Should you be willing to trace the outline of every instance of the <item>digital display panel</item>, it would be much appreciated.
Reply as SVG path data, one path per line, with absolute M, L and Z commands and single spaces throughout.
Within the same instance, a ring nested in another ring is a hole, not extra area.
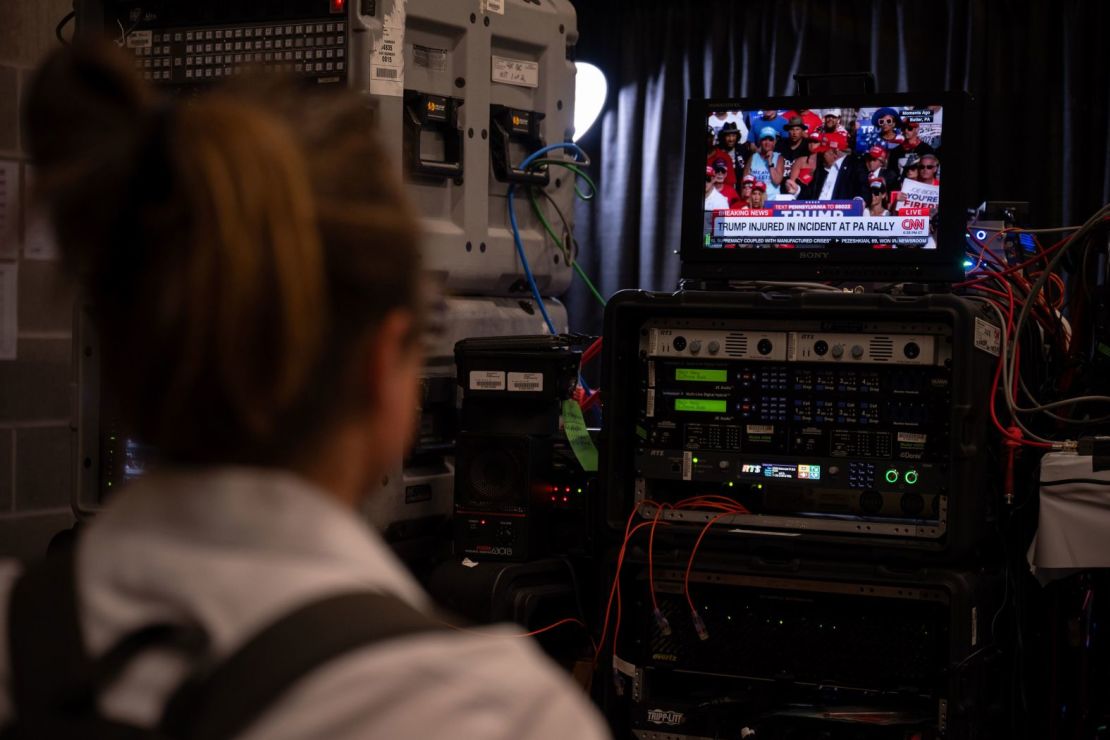
M 675 401 L 675 411 L 686 412 L 725 413 L 727 410 L 727 400 L 678 398 Z
M 764 477 L 770 478 L 787 479 L 793 479 L 797 471 L 797 466 L 792 464 L 768 463 L 763 465 L 763 471 Z
M 680 381 L 711 382 L 723 383 L 728 381 L 728 373 L 726 369 L 683 368 L 678 368 L 675 372 L 675 380 Z
M 766 463 L 742 463 L 740 471 L 742 475 L 751 475 L 768 478 L 807 480 L 821 480 L 821 466 L 814 464 Z
M 688 104 L 683 194 L 682 275 L 683 279 L 765 280 L 840 280 L 956 281 L 963 279 L 966 217 L 974 152 L 967 124 L 976 103 L 966 93 L 936 92 L 932 93 L 877 93 L 761 98 L 692 99 Z
M 944 112 L 942 105 L 882 105 L 873 107 L 751 111 L 737 110 L 711 110 L 707 118 L 703 244 L 706 249 L 817 249 L 857 246 L 879 249 L 937 249 L 936 227 L 941 185 L 941 152 Z

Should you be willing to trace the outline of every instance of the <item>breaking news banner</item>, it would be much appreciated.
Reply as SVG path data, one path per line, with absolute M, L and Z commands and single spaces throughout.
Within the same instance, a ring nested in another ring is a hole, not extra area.
M 712 233 L 714 241 L 721 240 L 723 247 L 749 245 L 788 244 L 797 246 L 835 242 L 845 245 L 856 244 L 869 245 L 880 243 L 896 246 L 926 246 L 930 232 L 929 206 L 899 208 L 897 216 L 865 216 L 861 201 L 798 201 L 769 203 L 767 208 L 717 210 L 712 213 Z

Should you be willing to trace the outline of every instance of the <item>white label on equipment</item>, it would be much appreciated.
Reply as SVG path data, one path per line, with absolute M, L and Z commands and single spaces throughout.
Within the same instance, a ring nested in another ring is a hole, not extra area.
M 902 432 L 898 432 L 897 437 L 897 441 L 901 443 L 920 444 L 925 444 L 927 440 L 927 435 L 918 433 Z
M 977 348 L 995 356 L 999 355 L 1001 347 L 1001 329 L 994 325 L 976 316 L 975 320 L 974 343 Z
M 655 390 L 650 388 L 647 390 L 646 407 L 646 415 L 649 419 L 654 416 L 655 398 Z
M 418 67 L 424 67 L 436 72 L 442 72 L 446 70 L 447 53 L 446 49 L 442 49 L 413 44 L 413 62 Z
M 485 0 L 484 5 L 486 12 L 495 13 L 503 15 L 505 14 L 504 0 Z
M 543 390 L 543 373 L 537 372 L 532 373 L 522 372 L 510 372 L 507 374 L 508 380 L 508 390 L 511 392 L 537 392 Z
M 152 46 L 152 31 L 147 30 L 145 31 L 132 31 L 126 38 L 126 46 L 131 49 L 140 48 L 148 48 Z
M 648 387 L 654 387 L 656 383 L 656 370 L 654 361 L 648 361 Z
M 469 388 L 472 390 L 483 390 L 487 391 L 496 390 L 506 390 L 506 377 L 504 372 L 500 371 L 471 371 L 469 375 Z
M 774 430 L 774 425 L 747 425 L 746 429 L 748 434 L 756 435 L 757 434 L 773 434 Z
M 518 86 L 534 88 L 538 88 L 538 76 L 539 66 L 538 62 L 501 57 L 494 55 L 492 59 L 492 81 Z
M 384 16 L 381 40 L 373 39 L 376 43 L 371 53 L 370 68 L 370 94 L 403 97 L 404 85 L 404 57 L 403 53 L 406 12 L 406 3 L 402 1 L 394 3 L 394 10 Z
M 613 665 L 615 669 L 629 677 L 635 677 L 636 673 L 636 666 L 614 654 L 613 659 Z
M 689 451 L 683 451 L 682 474 L 683 481 L 688 481 L 692 479 L 692 453 Z

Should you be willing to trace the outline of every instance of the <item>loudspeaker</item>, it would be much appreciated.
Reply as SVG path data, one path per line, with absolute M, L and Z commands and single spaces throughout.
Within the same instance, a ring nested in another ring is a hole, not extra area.
M 536 438 L 529 435 L 464 433 L 457 438 L 456 460 L 454 529 L 456 554 L 462 556 L 477 556 L 485 559 L 524 560 L 541 555 L 535 533 L 535 510 L 540 496 L 547 491 L 547 484 L 534 479 L 533 472 L 549 468 L 550 444 L 539 444 Z

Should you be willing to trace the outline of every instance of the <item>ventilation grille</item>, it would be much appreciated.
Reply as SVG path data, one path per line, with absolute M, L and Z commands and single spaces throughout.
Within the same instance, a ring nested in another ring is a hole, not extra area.
M 748 339 L 746 335 L 741 333 L 732 332 L 726 335 L 725 340 L 725 351 L 728 356 L 737 357 L 746 357 L 748 350 Z
M 872 361 L 890 361 L 893 357 L 893 340 L 888 337 L 875 337 L 871 339 L 869 350 Z

